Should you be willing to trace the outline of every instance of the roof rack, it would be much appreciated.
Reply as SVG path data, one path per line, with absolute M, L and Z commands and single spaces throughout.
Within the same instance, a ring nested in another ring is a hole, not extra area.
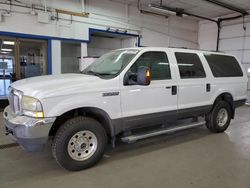
M 179 48 L 184 49 L 193 50 L 206 51 L 220 53 L 225 53 L 225 52 L 213 50 L 209 50 L 197 49 L 193 48 L 181 47 L 177 47 L 171 46 L 167 48 L 177 48 L 175 49 Z

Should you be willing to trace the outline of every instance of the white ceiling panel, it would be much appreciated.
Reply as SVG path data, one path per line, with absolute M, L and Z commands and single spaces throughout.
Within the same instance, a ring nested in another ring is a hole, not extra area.
M 219 1 L 225 3 L 236 6 L 239 8 L 244 9 L 248 9 L 249 11 L 250 7 L 250 0 L 236 0 L 238 1 L 234 0 L 221 0 Z

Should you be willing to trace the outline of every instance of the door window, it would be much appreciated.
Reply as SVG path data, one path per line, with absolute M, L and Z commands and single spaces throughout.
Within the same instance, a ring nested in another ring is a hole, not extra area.
M 130 69 L 131 72 L 136 74 L 139 67 L 144 66 L 150 68 L 151 74 L 151 79 L 154 80 L 160 80 L 171 79 L 171 76 L 169 63 L 167 55 L 165 52 L 145 52 L 140 56 L 132 66 Z
M 180 76 L 182 79 L 195 78 L 202 78 L 206 77 L 204 69 L 200 60 L 200 59 L 197 54 L 193 53 L 189 53 L 177 52 L 175 54 L 179 70 Z
M 243 73 L 239 64 L 235 57 L 231 56 L 222 55 L 212 54 L 205 54 L 205 57 L 207 61 L 214 76 L 215 77 L 239 77 L 243 76 Z

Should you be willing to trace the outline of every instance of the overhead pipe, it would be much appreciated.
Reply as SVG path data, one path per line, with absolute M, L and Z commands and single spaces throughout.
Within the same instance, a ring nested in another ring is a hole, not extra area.
M 218 26 L 217 34 L 216 49 L 216 51 L 219 51 L 219 42 L 220 38 L 221 24 L 223 21 L 227 21 L 241 18 L 243 17 L 243 19 L 245 15 L 242 14 L 242 15 L 235 16 L 231 17 L 223 18 L 219 18 L 217 22 L 217 28 Z
M 85 7 L 86 9 L 85 4 L 85 0 L 81 0 L 81 5 L 82 13 L 86 12 L 85 11 Z
M 150 7 L 153 7 L 165 10 L 175 12 L 177 16 L 180 15 L 178 16 L 186 15 L 210 21 L 216 23 L 218 28 L 217 34 L 216 51 L 219 51 L 219 41 L 221 28 L 221 24 L 223 21 L 227 21 L 237 19 L 245 16 L 250 14 L 248 12 L 242 9 L 237 8 L 227 4 L 219 2 L 215 0 L 204 0 L 218 5 L 231 10 L 241 13 L 241 15 L 230 17 L 224 18 L 220 18 L 216 20 L 211 18 L 206 17 L 190 13 L 187 12 L 182 9 L 168 7 L 162 5 L 162 0 L 160 0 L 160 5 L 153 4 L 149 4 L 152 6 Z M 140 0 L 138 0 L 138 5 L 137 3 L 138 9 L 142 12 L 146 12 L 144 11 L 146 10 L 141 10 L 140 5 Z M 158 15 L 160 14 L 154 13 Z M 149 11 L 145 11 L 147 12 L 149 12 Z M 161 13 L 160 15 L 162 15 Z
M 246 10 L 233 6 L 229 4 L 225 3 L 215 0 L 202 0 L 210 3 L 211 3 L 224 8 L 240 13 L 243 15 L 249 15 L 249 14 Z
M 141 31 L 138 29 L 132 29 L 121 27 L 116 26 L 112 26 L 113 28 L 117 28 L 118 29 L 131 31 L 139 33 Z M 32 6 L 24 5 L 13 3 L 12 2 L 12 6 L 24 8 L 32 8 Z M 89 24 L 90 23 L 86 21 L 74 20 L 73 20 L 74 22 L 81 23 Z M 65 18 L 61 18 L 57 17 L 59 18 L 56 17 L 58 20 L 71 21 L 70 19 Z M 34 7 L 34 10 L 44 11 L 44 8 Z M 96 26 L 100 26 L 107 27 L 107 25 L 103 24 L 101 24 L 95 23 Z M 9 4 L 5 2 L 1 2 L 0 0 L 0 6 L 1 4 L 8 5 L 9 5 Z M 54 12 L 50 9 L 47 9 L 47 12 L 52 12 L 50 13 Z
M 47 4 L 46 0 L 43 0 L 44 4 L 44 11 L 47 12 Z
M 221 23 L 219 20 L 217 23 L 217 35 L 216 48 L 217 53 L 219 50 L 219 42 L 221 27 Z
M 217 23 L 218 21 L 217 20 L 206 17 L 201 16 L 189 13 L 185 12 L 184 14 L 190 16 L 202 19 L 206 20 Z
M 218 21 L 207 17 L 206 17 L 194 14 L 187 12 L 182 9 L 169 7 L 161 5 L 159 5 L 151 3 L 150 6 L 150 7 L 155 8 L 156 8 L 168 11 L 174 12 L 176 13 L 176 17 L 177 16 L 183 17 L 181 16 L 186 15 L 199 18 L 201 19 L 208 20 L 214 22 L 218 23 L 216 22 Z

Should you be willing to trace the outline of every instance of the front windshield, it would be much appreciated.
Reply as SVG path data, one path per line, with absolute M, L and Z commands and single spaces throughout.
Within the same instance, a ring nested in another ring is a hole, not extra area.
M 138 52 L 138 50 L 132 49 L 129 49 L 125 50 L 120 50 L 112 51 L 106 54 L 105 54 L 99 58 L 89 66 L 82 72 L 85 74 L 90 74 L 95 75 L 101 77 L 105 77 L 112 78 L 119 74 L 123 69 L 135 56 Z

